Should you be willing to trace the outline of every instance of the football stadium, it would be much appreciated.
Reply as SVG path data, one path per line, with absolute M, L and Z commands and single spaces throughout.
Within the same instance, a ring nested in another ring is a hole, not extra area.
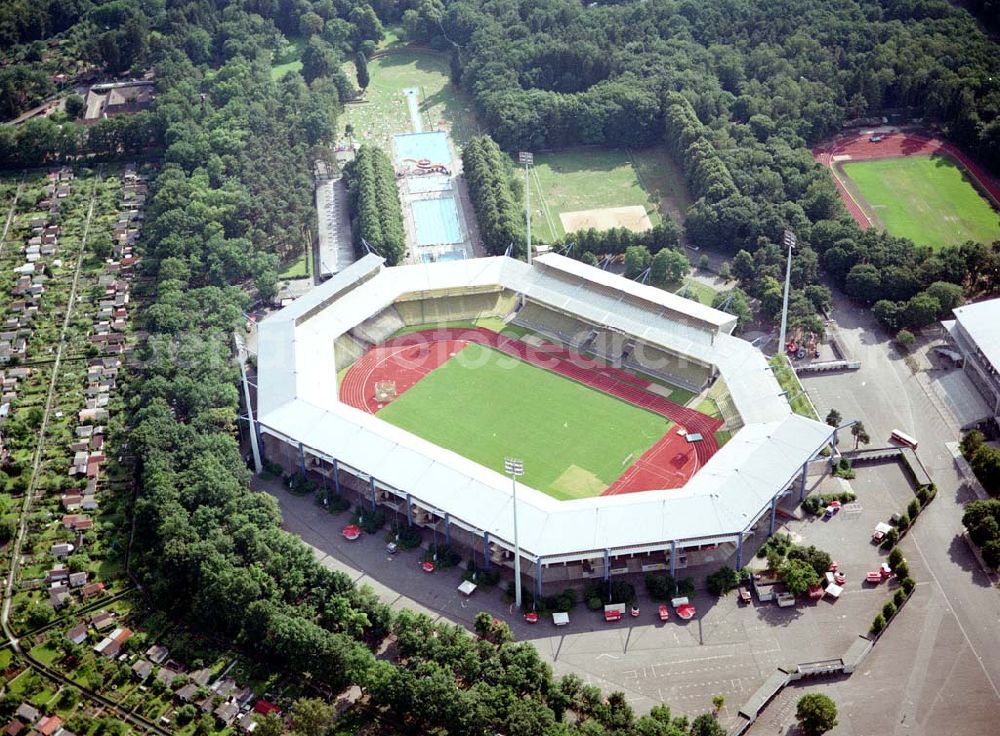
M 731 558 L 740 567 L 757 532 L 773 533 L 778 502 L 788 494 L 801 501 L 809 464 L 834 440 L 832 427 L 792 412 L 762 352 L 733 334 L 737 318 L 665 291 L 638 283 L 550 252 L 529 263 L 498 257 L 386 267 L 382 259 L 370 254 L 259 324 L 257 430 L 267 458 L 291 473 L 302 473 L 330 493 L 434 532 L 436 539 L 484 567 L 513 567 L 515 498 L 505 459 L 518 459 L 516 503 L 521 569 L 538 587 L 654 570 L 670 570 Z M 711 416 L 695 409 L 709 399 L 720 410 Z

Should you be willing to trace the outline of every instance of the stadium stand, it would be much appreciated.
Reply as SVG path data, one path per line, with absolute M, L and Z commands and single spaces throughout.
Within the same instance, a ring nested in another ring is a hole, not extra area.
M 711 378 L 711 370 L 686 359 L 641 343 L 628 343 L 623 352 L 622 365 L 661 379 L 696 392 L 701 391 Z
M 334 359 L 336 373 L 351 365 L 367 351 L 367 346 L 362 342 L 353 337 L 349 334 L 344 334 L 336 339 L 334 345 Z
M 351 334 L 362 341 L 372 344 L 379 344 L 406 325 L 394 306 L 389 306 L 374 316 L 362 322 L 351 330 Z
M 739 430 L 744 426 L 744 422 L 735 405 L 728 387 L 723 379 L 719 377 L 708 392 L 708 397 L 714 400 L 720 411 L 725 424 L 725 429 L 734 432 Z
M 490 317 L 504 316 L 514 310 L 516 295 L 512 292 L 506 290 L 482 293 L 442 294 L 432 298 L 424 298 L 409 300 L 400 300 L 396 302 L 395 309 L 405 325 L 414 325 L 470 321 Z
M 573 347 L 577 347 L 583 343 L 594 330 L 594 326 L 572 317 L 549 309 L 529 301 L 525 303 L 513 321 L 517 325 L 527 328 L 553 338 L 560 342 Z

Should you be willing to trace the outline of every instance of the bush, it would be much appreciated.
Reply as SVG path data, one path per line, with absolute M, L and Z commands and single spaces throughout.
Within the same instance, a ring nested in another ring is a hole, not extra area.
M 870 630 L 872 633 L 876 635 L 880 633 L 884 630 L 886 623 L 884 616 L 880 613 L 874 617 Z
M 610 599 L 610 603 L 631 603 L 635 601 L 636 596 L 635 587 L 630 583 L 623 581 L 616 581 L 611 584 Z
M 908 529 L 911 523 L 910 517 L 906 513 L 902 513 L 897 519 L 896 523 L 896 527 L 900 532 L 905 531 Z
M 666 601 L 674 596 L 676 589 L 676 583 L 672 576 L 665 574 L 647 573 L 644 579 L 646 590 L 652 599 L 658 601 Z
M 891 569 L 895 570 L 896 566 L 904 560 L 904 559 L 901 549 L 895 548 L 888 554 L 887 563 Z
M 420 546 L 422 542 L 422 535 L 419 527 L 398 523 L 394 523 L 390 531 L 386 535 L 385 542 L 395 542 L 399 548 L 407 550 L 416 548 Z
M 895 604 L 892 600 L 888 600 L 883 606 L 882 610 L 882 614 L 888 622 L 895 614 L 897 609 Z
M 922 507 L 926 507 L 930 500 L 934 498 L 936 494 L 936 487 L 933 483 L 928 485 L 925 485 L 918 488 L 916 495 Z
M 890 550 L 895 546 L 899 538 L 899 532 L 894 528 L 887 532 L 881 546 L 884 549 Z
M 593 611 L 597 611 L 603 608 L 604 604 L 603 600 L 600 597 L 594 596 L 586 598 L 586 605 L 588 609 Z
M 907 596 L 911 595 L 915 587 L 915 581 L 908 577 L 904 577 L 901 582 L 901 587 L 905 592 Z
M 896 566 L 892 568 L 897 577 L 901 579 L 907 577 L 909 571 L 907 562 L 904 560 L 900 562 Z
M 360 504 L 355 507 L 354 523 L 361 527 L 367 534 L 374 534 L 384 526 L 386 520 L 384 511 L 379 507 L 375 510 L 367 509 Z
M 442 544 L 430 544 L 424 557 L 424 561 L 428 561 L 433 562 L 438 568 L 456 567 L 461 561 L 461 556 L 450 547 Z
M 908 596 L 906 592 L 901 588 L 895 591 L 893 598 L 893 602 L 896 606 L 897 610 L 902 607 L 906 600 Z
M 736 588 L 740 584 L 741 576 L 738 572 L 727 566 L 722 566 L 718 571 L 707 576 L 706 583 L 709 591 L 714 595 L 721 595 Z
M 902 329 L 898 331 L 896 338 L 896 343 L 903 348 L 908 348 L 915 342 L 915 336 L 910 330 Z
M 342 496 L 338 496 L 335 494 L 331 494 L 327 508 L 328 512 L 333 515 L 339 514 L 349 509 L 351 504 Z
M 907 509 L 907 513 L 911 519 L 915 519 L 919 514 L 921 510 L 921 505 L 920 501 L 915 497 L 908 505 Z

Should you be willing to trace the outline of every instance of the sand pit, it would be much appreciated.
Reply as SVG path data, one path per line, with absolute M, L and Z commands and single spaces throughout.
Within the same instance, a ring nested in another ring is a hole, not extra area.
M 643 206 L 636 205 L 622 207 L 595 209 L 561 213 L 559 217 L 564 230 L 567 233 L 593 228 L 599 230 L 605 230 L 617 227 L 623 227 L 635 232 L 645 232 L 652 228 L 651 222 Z

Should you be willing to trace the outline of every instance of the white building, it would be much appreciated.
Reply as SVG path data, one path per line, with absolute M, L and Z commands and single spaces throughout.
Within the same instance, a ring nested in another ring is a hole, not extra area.
M 550 252 L 535 259 L 533 266 L 504 256 L 387 268 L 379 257 L 368 255 L 260 324 L 258 354 L 258 431 L 269 459 L 327 482 L 335 493 L 351 493 L 364 503 L 405 512 L 408 522 L 431 528 L 477 557 L 481 566 L 512 565 L 513 514 L 510 479 L 340 401 L 336 376 L 371 344 L 380 342 L 404 325 L 467 319 L 489 308 L 555 340 L 596 353 L 697 391 L 717 384 L 725 389 L 726 427 L 735 433 L 682 488 L 561 501 L 534 489 L 518 486 L 518 521 L 523 571 L 541 584 L 681 567 L 714 559 L 720 563 L 735 550 L 738 564 L 744 559 L 743 541 L 759 521 L 772 532 L 778 499 L 789 493 L 804 494 L 806 466 L 832 441 L 833 428 L 792 412 L 761 351 L 733 335 L 735 317 L 656 288 L 642 285 Z M 640 354 L 658 356 L 655 369 L 638 363 Z
M 963 369 L 982 395 L 990 409 L 994 418 L 1000 420 L 1000 297 L 959 307 L 952 311 L 956 319 L 942 323 L 963 355 Z

